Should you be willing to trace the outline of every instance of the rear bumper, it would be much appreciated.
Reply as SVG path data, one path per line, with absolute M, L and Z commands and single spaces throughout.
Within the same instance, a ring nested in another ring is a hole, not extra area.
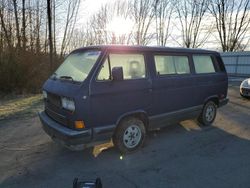
M 56 142 L 69 148 L 70 149 L 75 150 L 79 150 L 95 145 L 99 143 L 102 143 L 110 139 L 112 135 L 115 128 L 115 126 L 113 125 L 101 127 L 85 129 L 80 131 L 71 129 L 63 126 L 52 119 L 43 111 L 38 113 L 43 128 L 46 133 Z
M 226 105 L 229 101 L 229 99 L 228 98 L 224 98 L 224 99 L 219 100 L 219 104 L 218 107 L 220 107 Z

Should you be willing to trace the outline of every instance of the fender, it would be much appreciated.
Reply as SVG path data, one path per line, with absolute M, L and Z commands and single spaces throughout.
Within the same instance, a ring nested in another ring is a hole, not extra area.
M 130 116 L 137 116 L 139 115 L 143 117 L 143 121 L 144 121 L 146 128 L 147 126 L 149 121 L 148 118 L 147 112 L 146 112 L 143 110 L 137 110 L 133 111 L 127 112 L 123 114 L 120 116 L 119 117 L 116 122 L 116 128 L 122 120 L 123 119 Z
M 214 95 L 210 96 L 205 99 L 203 104 L 206 104 L 209 100 L 213 100 L 217 106 L 218 104 L 219 106 L 219 99 L 218 95 Z

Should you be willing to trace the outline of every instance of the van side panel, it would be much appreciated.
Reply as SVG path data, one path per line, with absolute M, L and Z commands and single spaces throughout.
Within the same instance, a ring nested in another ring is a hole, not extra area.
M 185 56 L 188 58 L 190 70 L 190 73 L 186 74 L 162 75 L 157 75 L 156 66 L 153 67 L 152 78 L 153 91 L 152 112 L 149 117 L 150 121 L 150 129 L 152 129 L 163 126 L 167 124 L 172 122 L 173 119 L 177 120 L 184 118 L 184 120 L 188 113 L 188 118 L 190 116 L 189 112 L 195 112 L 194 116 L 200 113 L 201 107 L 195 106 L 198 104 L 192 100 L 194 93 L 195 82 L 195 78 L 192 72 L 193 68 L 191 63 L 189 54 L 185 53 L 168 53 L 170 52 L 162 53 L 161 51 L 160 55 L 165 56 Z M 152 53 L 152 62 L 155 66 L 154 56 L 158 53 Z
M 216 73 L 214 74 L 208 74 L 196 75 L 195 78 L 195 86 L 194 90 L 195 92 L 193 100 L 197 105 L 205 103 L 207 99 L 213 96 L 214 98 L 217 97 L 218 101 L 222 96 L 225 97 L 227 93 L 226 91 L 227 85 L 227 79 L 225 75 L 225 73 Z
M 213 57 L 213 62 L 216 69 L 216 73 L 206 73 L 200 74 L 196 73 L 195 76 L 195 86 L 194 88 L 195 94 L 193 99 L 197 105 L 206 103 L 207 99 L 211 97 L 217 97 L 218 100 L 225 98 L 226 98 L 227 94 L 228 84 L 228 80 L 227 75 L 223 62 L 220 57 L 219 55 L 213 54 L 207 54 Z
M 152 79 L 153 87 L 153 112 L 149 118 L 150 120 L 150 125 L 151 129 L 159 127 L 175 122 L 179 121 L 198 117 L 202 110 L 204 104 L 210 99 L 215 99 L 219 101 L 226 98 L 227 94 L 228 83 L 227 74 L 223 62 L 218 54 L 212 54 L 214 61 L 214 65 L 217 66 L 215 73 L 210 73 L 198 74 L 195 72 L 194 65 L 192 58 L 189 58 L 191 71 L 191 74 L 183 75 L 169 75 L 161 76 L 157 75 L 154 67 L 154 75 Z M 212 55 L 210 54 L 201 54 L 204 55 Z M 190 53 L 189 56 L 193 56 Z M 165 53 L 168 54 L 172 53 Z M 153 60 L 153 54 L 152 57 Z

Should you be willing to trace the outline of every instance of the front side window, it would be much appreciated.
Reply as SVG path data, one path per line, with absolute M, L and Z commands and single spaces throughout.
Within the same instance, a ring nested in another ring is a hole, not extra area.
M 215 71 L 214 65 L 212 60 L 211 56 L 201 55 L 194 55 L 193 58 L 195 69 L 196 73 L 214 73 Z
M 111 78 L 110 74 L 110 70 L 115 67 L 122 67 L 123 69 L 124 80 L 133 79 L 138 79 L 145 78 L 146 76 L 146 71 L 145 67 L 144 56 L 141 54 L 109 54 L 109 55 L 106 59 L 97 77 L 97 80 L 110 80 Z
M 54 78 L 61 79 L 65 79 L 80 82 L 84 81 L 87 77 L 92 68 L 96 62 L 101 53 L 101 51 L 95 50 L 90 50 L 86 51 L 77 51 L 70 54 L 55 72 L 54 74 Z
M 176 56 L 160 55 L 156 55 L 154 56 L 156 69 L 158 75 L 178 74 L 188 74 L 190 73 L 190 69 L 189 65 L 188 58 L 187 56 Z

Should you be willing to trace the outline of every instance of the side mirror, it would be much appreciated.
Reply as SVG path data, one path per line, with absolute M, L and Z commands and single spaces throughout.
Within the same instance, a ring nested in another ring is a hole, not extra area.
M 113 67 L 112 70 L 112 77 L 114 81 L 119 81 L 123 80 L 123 68 L 121 67 Z

